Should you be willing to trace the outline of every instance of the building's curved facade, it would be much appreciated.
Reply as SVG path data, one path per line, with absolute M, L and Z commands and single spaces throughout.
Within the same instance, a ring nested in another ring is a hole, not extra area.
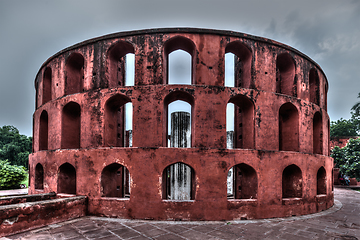
M 88 213 L 92 215 L 140 219 L 175 220 L 222 220 L 282 217 L 319 212 L 333 206 L 332 160 L 329 156 L 329 117 L 327 113 L 327 98 L 328 82 L 321 68 L 307 56 L 288 46 L 271 40 L 235 32 L 188 28 L 182 29 L 156 29 L 117 33 L 89 40 L 60 51 L 45 62 L 39 71 L 35 80 L 36 94 L 36 110 L 34 114 L 33 145 L 34 153 L 30 155 L 30 193 L 49 192 L 83 195 L 88 196 Z M 186 145 L 170 145 L 169 114 L 174 101 L 180 101 L 188 106 L 188 140 Z M 170 78 L 171 61 L 170 54 L 179 49 L 189 56 L 189 76 L 184 83 L 174 83 Z M 185 182 L 184 197 L 173 197 L 175 178 Z M 228 52 L 233 54 L 233 70 L 225 70 L 225 56 Z M 130 80 L 128 63 L 134 67 L 134 84 Z M 186 177 L 175 175 L 179 168 L 186 172 Z M 231 118 L 234 126 L 229 130 L 227 119 Z M 225 81 L 225 75 L 233 77 L 230 83 Z M 226 111 L 230 103 L 234 110 Z

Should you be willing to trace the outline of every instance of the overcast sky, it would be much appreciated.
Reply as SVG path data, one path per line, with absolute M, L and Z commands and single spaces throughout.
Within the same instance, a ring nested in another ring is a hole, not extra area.
M 32 136 L 32 115 L 35 109 L 35 97 L 34 80 L 38 70 L 44 61 L 57 52 L 73 44 L 95 37 L 116 32 L 152 28 L 175 27 L 189 27 L 231 30 L 269 38 L 291 46 L 301 51 L 317 62 L 324 71 L 329 82 L 328 112 L 332 120 L 350 117 L 350 107 L 358 101 L 357 97 L 360 87 L 360 1 L 356 0 L 272 0 L 253 0 L 249 1 L 233 0 L 183 0 L 179 1 L 163 0 L 103 0 L 99 1 L 85 0 L 63 0 L 59 1 L 41 0 L 0 0 L 0 125 L 14 125 L 25 135 Z

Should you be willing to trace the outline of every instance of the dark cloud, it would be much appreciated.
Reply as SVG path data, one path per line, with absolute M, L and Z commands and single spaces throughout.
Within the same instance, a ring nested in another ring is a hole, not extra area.
M 29 1 L 25 0 L 10 1 L 0 0 L 0 79 L 1 83 L 0 94 L 0 125 L 11 124 L 19 128 L 21 133 L 31 136 L 35 98 L 34 79 L 39 68 L 46 59 L 61 49 L 87 39 L 115 32 L 150 28 L 171 27 L 193 27 L 232 30 L 269 38 L 289 45 L 303 52 L 316 61 L 324 70 L 329 82 L 328 111 L 331 118 L 335 120 L 341 117 L 348 118 L 351 106 L 357 101 L 357 94 L 360 90 L 360 40 L 360 30 L 358 26 L 360 19 L 360 1 L 314 0 L 291 1 L 287 0 L 254 0 L 250 1 L 230 0 L 188 0 L 176 1 L 154 0 L 105 0 L 101 1 L 89 0 L 66 0 L 58 1 L 36 0 Z

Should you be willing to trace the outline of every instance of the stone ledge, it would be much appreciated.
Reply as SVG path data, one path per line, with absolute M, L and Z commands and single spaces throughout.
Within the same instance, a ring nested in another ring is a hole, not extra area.
M 52 193 L 36 194 L 30 195 L 18 196 L 6 197 L 0 198 L 0 206 L 14 204 L 29 202 L 33 202 L 38 201 L 48 200 L 52 199 L 56 197 L 56 193 L 54 192 L 50 192 Z
M 83 196 L 74 196 L 76 197 L 62 198 L 49 200 L 30 202 L 6 205 L 0 206 L 0 237 L 25 231 L 64 221 L 84 216 L 86 215 L 87 203 L 87 197 Z

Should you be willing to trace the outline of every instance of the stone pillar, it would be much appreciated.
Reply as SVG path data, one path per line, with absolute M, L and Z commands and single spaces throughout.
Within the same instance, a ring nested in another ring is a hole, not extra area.
M 127 147 L 132 147 L 132 130 L 126 130 L 125 135 L 125 141 L 124 146 Z
M 171 113 L 171 130 L 170 143 L 170 147 L 183 148 L 187 148 L 191 147 L 191 128 L 190 117 L 190 113 L 186 112 L 175 112 Z
M 227 149 L 234 149 L 234 131 L 227 131 Z
M 169 199 L 174 200 L 191 200 L 191 168 L 183 163 L 176 163 L 170 166 L 170 186 Z M 191 132 L 190 113 L 186 112 L 173 112 L 171 115 L 171 125 L 170 146 L 178 148 L 187 148 L 191 147 Z
M 234 167 L 232 167 L 229 171 L 227 177 L 227 194 L 228 198 L 234 198 L 233 184 L 234 180 Z

